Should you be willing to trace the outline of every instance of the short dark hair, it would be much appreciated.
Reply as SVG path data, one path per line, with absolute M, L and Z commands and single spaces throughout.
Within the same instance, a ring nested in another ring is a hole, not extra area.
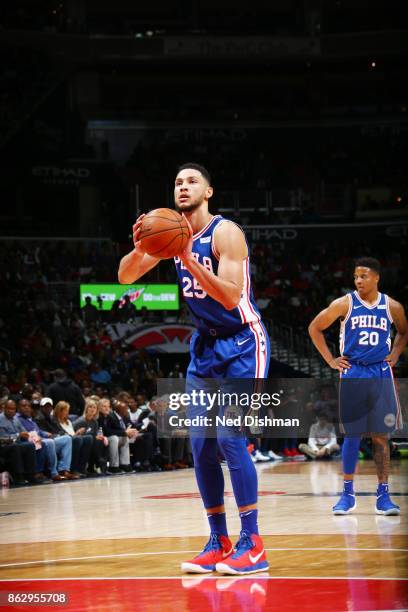
M 370 257 L 362 257 L 355 260 L 354 268 L 355 267 L 365 267 L 370 269 L 374 271 L 378 274 L 380 274 L 381 267 L 380 263 L 377 259 Z
M 199 171 L 206 180 L 210 186 L 211 184 L 211 176 L 209 172 L 203 165 L 193 162 L 187 162 L 189 163 L 185 163 L 178 167 L 177 172 L 177 174 L 181 171 L 185 169 L 193 169 Z

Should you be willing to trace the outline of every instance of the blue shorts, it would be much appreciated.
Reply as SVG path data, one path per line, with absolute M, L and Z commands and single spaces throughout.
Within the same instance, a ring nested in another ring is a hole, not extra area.
M 368 365 L 352 364 L 350 369 L 343 371 L 340 376 L 339 395 L 339 412 L 340 432 L 351 437 L 375 434 L 389 434 L 402 427 L 401 410 L 396 390 L 391 366 L 387 362 L 383 361 L 378 363 Z
M 248 324 L 240 331 L 234 335 L 225 337 L 212 337 L 195 332 L 192 337 L 190 346 L 191 360 L 187 372 L 187 378 L 194 377 L 211 379 L 230 378 L 242 379 L 246 378 L 257 379 L 267 378 L 270 358 L 270 347 L 268 335 L 262 323 L 258 322 Z
M 191 359 L 186 376 L 186 391 L 190 393 L 194 390 L 198 391 L 202 390 L 208 393 L 213 393 L 219 390 L 223 393 L 235 393 L 251 395 L 252 392 L 261 390 L 262 383 L 259 379 L 266 378 L 269 370 L 270 352 L 269 337 L 262 323 L 250 323 L 234 335 L 226 337 L 218 337 L 204 336 L 196 332 L 192 335 L 191 346 Z M 212 409 L 205 402 L 195 406 L 189 405 L 188 416 L 192 418 L 199 416 L 212 416 L 212 428 L 198 426 L 190 428 L 190 436 L 195 437 L 217 437 L 241 435 L 244 429 L 236 424 L 226 427 L 219 426 L 215 427 L 215 415 L 241 419 L 246 414 L 250 412 L 250 406 L 239 409 L 235 406 L 215 404 Z

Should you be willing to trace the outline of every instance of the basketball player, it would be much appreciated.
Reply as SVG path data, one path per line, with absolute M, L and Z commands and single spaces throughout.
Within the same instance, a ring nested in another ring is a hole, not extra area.
M 380 277 L 380 264 L 375 258 L 366 257 L 356 260 L 354 273 L 355 291 L 335 300 L 325 309 L 319 313 L 309 326 L 309 333 L 314 344 L 330 367 L 340 371 L 340 385 L 339 404 L 341 432 L 345 434 L 342 452 L 344 480 L 344 489 L 339 501 L 333 508 L 333 513 L 337 515 L 349 514 L 357 507 L 353 486 L 354 475 L 358 459 L 360 440 L 362 433 L 372 438 L 374 459 L 378 478 L 377 498 L 375 510 L 377 514 L 394 515 L 401 513 L 399 507 L 391 501 L 388 489 L 389 466 L 390 462 L 389 436 L 395 428 L 401 428 L 399 403 L 394 384 L 392 370 L 408 341 L 408 326 L 404 310 L 401 304 L 378 291 L 378 284 Z M 339 318 L 341 322 L 340 337 L 340 357 L 334 357 L 328 347 L 322 332 Z M 393 323 L 397 331 L 392 350 L 390 332 Z
M 269 365 L 269 340 L 253 297 L 249 272 L 250 268 L 248 248 L 241 228 L 219 215 L 213 216 L 208 209 L 208 203 L 213 194 L 210 175 L 202 165 L 189 163 L 179 167 L 175 182 L 174 196 L 176 209 L 185 216 L 190 225 L 190 237 L 186 248 L 175 260 L 176 268 L 183 294 L 197 328 L 191 339 L 191 359 L 186 379 L 265 378 Z M 257 523 L 257 475 L 243 436 L 231 436 L 212 438 L 190 436 L 197 482 L 207 514 L 211 535 L 202 553 L 181 565 L 183 572 L 206 573 L 215 570 L 223 573 L 245 574 L 263 571 L 269 568 Z M 143 252 L 138 236 L 143 215 L 133 225 L 134 250 L 120 261 L 119 282 L 132 283 L 161 261 Z M 224 479 L 218 456 L 218 446 L 226 458 L 230 472 L 233 489 L 241 520 L 241 534 L 235 549 L 228 537 L 224 500 Z

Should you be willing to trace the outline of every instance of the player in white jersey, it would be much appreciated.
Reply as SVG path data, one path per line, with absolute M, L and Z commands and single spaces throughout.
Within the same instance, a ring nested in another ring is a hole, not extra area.
M 353 483 L 358 456 L 361 435 L 371 436 L 378 479 L 376 513 L 388 515 L 399 514 L 399 507 L 391 501 L 388 491 L 388 482 L 390 459 L 389 436 L 392 431 L 401 426 L 399 401 L 395 389 L 392 371 L 408 341 L 408 325 L 403 306 L 377 290 L 380 277 L 380 264 L 376 259 L 367 257 L 356 261 L 354 275 L 356 291 L 335 300 L 325 309 L 319 313 L 309 326 L 309 333 L 314 344 L 330 367 L 340 371 L 339 415 L 341 432 L 345 435 L 342 452 L 344 487 L 340 500 L 333 508 L 333 514 L 349 514 L 356 506 Z M 339 318 L 341 322 L 340 339 L 340 357 L 334 357 L 326 342 L 323 332 Z M 390 327 L 393 323 L 397 333 L 391 350 Z

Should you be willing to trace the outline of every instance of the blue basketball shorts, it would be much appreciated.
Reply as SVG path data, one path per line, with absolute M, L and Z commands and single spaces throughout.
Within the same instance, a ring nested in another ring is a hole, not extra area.
M 351 437 L 375 434 L 390 434 L 402 427 L 401 410 L 391 367 L 387 362 L 383 361 L 378 363 L 368 365 L 352 364 L 350 369 L 343 371 L 340 376 L 339 395 L 339 412 L 340 432 Z
M 203 336 L 197 332 L 193 336 L 191 342 L 191 361 L 187 371 L 186 380 L 186 390 L 189 394 L 194 390 L 211 394 L 219 391 L 224 395 L 234 393 L 250 395 L 254 392 L 262 391 L 262 379 L 266 378 L 268 373 L 270 357 L 270 348 L 269 337 L 262 323 L 251 323 L 234 335 L 226 337 L 219 337 Z M 208 427 L 195 426 L 190 429 L 190 437 L 228 437 L 243 434 L 243 428 L 237 425 L 223 427 L 218 424 L 215 429 L 215 416 L 237 417 L 241 418 L 250 411 L 250 406 L 239 408 L 226 402 L 221 405 L 217 401 L 211 409 L 209 404 L 205 400 L 197 405 L 190 405 L 187 412 L 190 418 L 201 416 L 211 416 L 214 429 L 210 431 Z
M 270 348 L 269 337 L 262 322 L 250 323 L 235 335 L 224 337 L 212 337 L 195 332 L 192 337 L 190 346 L 191 360 L 187 372 L 187 378 L 194 377 L 213 379 L 227 378 L 231 379 L 235 378 L 240 379 L 248 378 L 257 379 L 266 378 L 268 374 L 270 355 Z

